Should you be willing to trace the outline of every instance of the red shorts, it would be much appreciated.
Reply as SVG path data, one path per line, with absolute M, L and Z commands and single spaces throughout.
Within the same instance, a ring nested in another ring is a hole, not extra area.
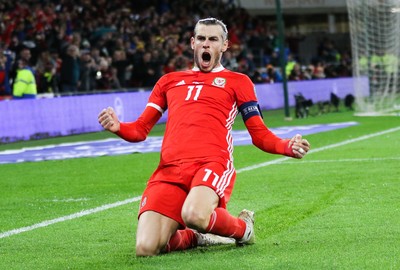
M 219 203 L 219 207 L 225 208 L 228 202 L 232 192 L 236 175 L 232 162 L 228 161 L 226 165 L 219 162 L 211 161 L 213 162 L 182 162 L 165 165 L 160 165 L 153 174 L 149 180 L 146 188 L 142 196 L 140 205 L 139 216 L 146 211 L 154 211 L 171 218 L 178 222 L 182 227 L 186 227 L 181 216 L 181 212 L 183 204 L 191 188 L 197 186 L 206 186 L 212 188 L 220 198 Z

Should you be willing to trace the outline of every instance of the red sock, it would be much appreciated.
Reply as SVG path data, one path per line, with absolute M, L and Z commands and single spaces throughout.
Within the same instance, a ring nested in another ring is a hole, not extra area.
M 197 239 L 193 231 L 189 229 L 186 229 L 182 230 L 178 230 L 170 239 L 166 247 L 166 252 L 168 252 L 182 250 L 193 248 L 197 246 Z
M 222 236 L 231 237 L 238 239 L 242 238 L 245 232 L 246 227 L 246 223 L 242 220 L 238 218 L 231 215 L 226 209 L 222 208 L 216 208 L 212 214 L 210 220 L 210 222 L 206 230 L 208 232 Z

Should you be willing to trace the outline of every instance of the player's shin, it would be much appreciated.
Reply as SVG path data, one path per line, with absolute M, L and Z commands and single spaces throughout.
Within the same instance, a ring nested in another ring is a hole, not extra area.
M 190 229 L 186 229 L 182 230 L 178 230 L 175 234 L 173 234 L 166 246 L 163 252 L 167 253 L 169 252 L 183 250 L 193 248 L 197 246 L 197 239 L 194 231 Z
M 226 209 L 222 208 L 216 208 L 212 214 L 210 220 L 210 222 L 206 230 L 207 232 L 218 235 L 238 239 L 242 238 L 245 232 L 246 228 L 246 223 L 242 220 L 238 218 L 231 215 Z

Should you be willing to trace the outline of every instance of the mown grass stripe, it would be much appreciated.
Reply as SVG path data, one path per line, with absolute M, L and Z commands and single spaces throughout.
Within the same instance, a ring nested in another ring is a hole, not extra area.
M 12 230 L 0 233 L 0 239 L 25 232 L 31 231 L 36 229 L 46 227 L 58 223 L 78 218 L 110 209 L 120 206 L 139 201 L 141 196 L 136 197 L 113 203 L 104 205 L 91 209 L 80 211 L 80 212 L 65 216 L 54 219 L 41 222 L 33 225 Z M 394 132 L 399 131 L 400 127 L 398 127 L 374 133 L 347 140 L 337 143 L 325 146 L 312 150 L 308 153 L 310 154 L 338 147 L 360 141 L 369 139 L 375 137 Z M 254 170 L 259 168 L 264 167 L 271 165 L 280 163 L 289 159 L 291 159 L 286 157 L 274 160 L 257 164 L 239 169 L 238 168 L 237 173 Z

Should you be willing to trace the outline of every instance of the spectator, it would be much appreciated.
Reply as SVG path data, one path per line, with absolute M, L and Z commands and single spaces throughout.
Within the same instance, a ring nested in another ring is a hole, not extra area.
M 144 43 L 140 41 L 138 42 L 140 43 L 136 43 L 136 49 L 131 58 L 131 62 L 133 63 L 133 67 L 130 80 L 131 82 L 131 86 L 136 87 L 141 87 L 142 83 L 143 77 L 141 77 L 143 74 L 142 67 L 143 59 L 145 52 Z
M 58 93 L 58 83 L 56 75 L 57 69 L 57 64 L 56 60 L 52 58 L 52 56 L 49 51 L 43 51 L 40 55 L 35 68 L 36 72 L 36 76 L 37 82 L 38 93 Z
M 305 80 L 309 80 L 313 79 L 313 75 L 314 67 L 313 65 L 309 65 L 307 66 L 302 66 L 303 75 Z
M 95 65 L 98 66 L 99 66 L 102 58 L 100 51 L 100 49 L 96 46 L 92 47 L 91 46 L 90 53 L 91 57 L 94 62 Z
M 159 77 L 157 73 L 156 74 L 157 68 L 157 67 L 153 61 L 152 60 L 152 56 L 150 52 L 145 52 L 140 63 L 136 66 L 139 67 L 135 69 L 136 79 L 137 77 L 140 81 L 140 85 L 138 86 L 145 87 L 151 87 L 155 84 Z
M 168 64 L 164 65 L 163 70 L 163 74 L 166 74 L 171 72 L 176 71 L 176 59 L 175 57 L 171 57 L 167 62 L 167 63 Z
M 155 73 L 154 76 L 158 78 L 157 79 L 161 77 L 162 75 L 162 69 L 166 61 L 164 54 L 160 53 L 160 50 L 154 49 L 151 53 L 151 61 L 155 69 Z
M 352 61 L 350 53 L 351 52 L 345 51 L 341 53 L 340 57 L 340 61 L 338 65 L 336 67 L 336 73 L 338 77 L 351 77 L 352 75 Z
M 126 54 L 124 50 L 118 50 L 114 51 L 113 55 L 112 66 L 116 70 L 118 79 L 121 87 L 123 88 L 127 87 L 127 73 L 131 73 L 130 72 L 133 66 L 126 57 Z
M 297 63 L 295 63 L 292 70 L 289 75 L 288 78 L 289 81 L 300 81 L 305 79 L 305 78 L 300 65 Z
M 228 50 L 228 52 L 227 50 L 223 56 L 222 63 L 222 64 L 224 67 L 228 69 L 233 71 L 237 71 L 239 66 L 239 65 L 236 58 L 233 56 L 232 52 Z
M 12 94 L 11 91 L 10 78 L 9 78 L 12 62 L 13 60 L 13 56 L 11 51 L 5 49 L 4 44 L 0 44 L 0 96 L 8 96 Z
M 255 70 L 255 71 L 252 77 L 251 78 L 252 82 L 255 84 L 264 83 L 265 81 L 265 77 L 263 73 L 258 70 Z
M 282 82 L 282 76 L 279 71 L 278 69 L 271 65 L 269 65 L 267 66 L 266 77 L 265 82 L 270 83 Z
M 313 76 L 312 74 L 313 79 L 322 79 L 326 77 L 325 74 L 325 68 L 323 63 L 322 62 L 318 62 L 314 67 L 313 74 Z
M 29 48 L 23 47 L 18 53 L 10 72 L 11 84 L 12 86 L 16 78 L 18 69 L 19 69 L 19 65 L 18 60 L 21 59 L 25 60 L 30 67 L 31 52 Z M 33 69 L 32 70 L 33 72 Z
M 295 59 L 294 60 L 294 56 L 290 53 L 287 55 L 286 70 L 285 68 L 286 76 L 288 76 L 289 77 L 292 71 L 297 63 Z
M 63 93 L 77 93 L 79 84 L 80 71 L 79 48 L 75 45 L 69 45 L 67 48 L 66 53 L 63 55 L 60 73 L 60 77 L 61 91 Z
M 37 93 L 37 89 L 35 77 L 34 73 L 26 59 L 22 58 L 18 60 L 18 66 L 17 75 L 13 87 L 13 99 L 29 99 L 36 98 Z
M 111 61 L 112 60 L 107 60 L 107 58 L 102 58 L 98 69 L 96 73 L 96 89 L 102 90 L 119 89 L 121 88 L 120 84 L 118 80 L 117 73 L 116 69 L 112 67 L 110 63 Z
M 320 44 L 318 50 L 320 61 L 330 64 L 337 64 L 339 60 L 339 54 L 335 46 L 333 41 L 328 38 L 324 38 Z
M 80 65 L 80 80 L 79 91 L 85 92 L 89 92 L 95 89 L 96 86 L 95 81 L 96 72 L 97 70 L 97 66 L 95 62 L 91 56 L 90 51 L 86 51 L 88 50 L 82 52 L 81 56 Z
M 192 67 L 191 61 L 189 61 L 187 57 L 183 56 L 177 56 L 176 59 L 176 71 L 186 70 L 187 69 Z

